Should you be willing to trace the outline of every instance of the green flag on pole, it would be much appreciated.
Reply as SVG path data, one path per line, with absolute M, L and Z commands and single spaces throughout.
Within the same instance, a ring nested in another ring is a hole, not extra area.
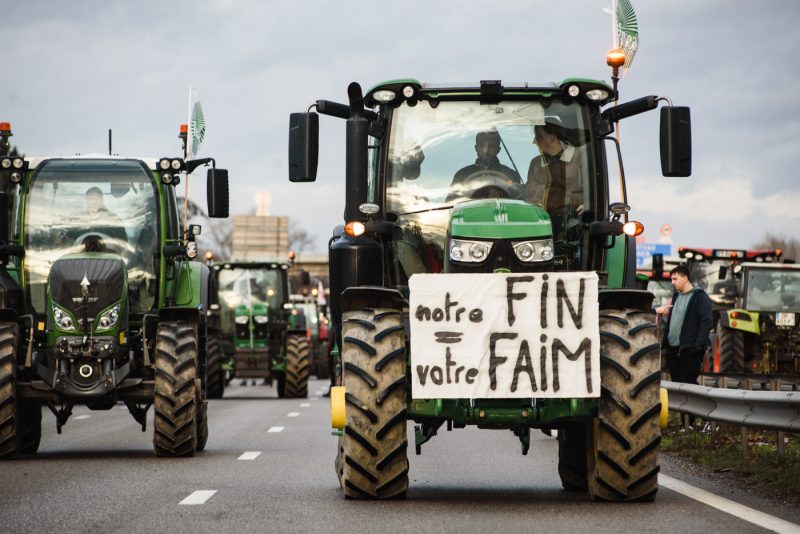
M 624 51 L 626 59 L 624 65 L 620 70 L 620 76 L 624 77 L 632 62 L 639 45 L 639 34 L 638 25 L 635 12 L 629 0 L 616 0 L 613 8 L 615 41 L 615 47 Z

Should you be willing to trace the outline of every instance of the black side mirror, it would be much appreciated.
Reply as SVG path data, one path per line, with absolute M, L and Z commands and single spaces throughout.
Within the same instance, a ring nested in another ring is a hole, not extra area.
M 316 180 L 318 160 L 319 123 L 318 114 L 313 112 L 290 114 L 289 141 L 289 179 L 293 182 L 312 182 Z
M 305 270 L 301 270 L 301 281 L 302 285 L 306 285 L 304 286 L 310 285 L 311 281 L 309 272 Z
M 672 107 L 661 108 L 660 139 L 660 146 L 662 174 L 668 177 L 687 177 L 691 175 L 691 155 L 692 149 L 690 111 L 688 107 Z
M 229 188 L 228 171 L 225 169 L 208 169 L 207 176 L 207 204 L 209 217 L 216 218 L 227 218 L 229 215 Z
M 727 276 L 728 268 L 727 266 L 723 265 L 719 266 L 718 277 L 721 280 L 725 280 Z
M 663 254 L 659 253 L 654 253 L 652 256 L 652 275 L 653 279 L 660 280 L 663 278 L 664 268 Z

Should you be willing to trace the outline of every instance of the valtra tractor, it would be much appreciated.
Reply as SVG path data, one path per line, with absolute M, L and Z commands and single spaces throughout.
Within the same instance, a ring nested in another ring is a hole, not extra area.
M 223 351 L 230 361 L 232 378 L 275 380 L 279 397 L 306 397 L 308 392 L 307 382 L 310 372 L 309 341 L 303 315 L 291 305 L 289 295 L 288 270 L 290 266 L 288 262 L 247 260 L 235 261 L 216 262 L 212 266 L 219 289 L 220 341 Z
M 448 430 L 473 425 L 482 429 L 509 429 L 520 439 L 523 455 L 530 449 L 531 429 L 558 430 L 558 471 L 565 488 L 587 490 L 593 499 L 628 501 L 653 499 L 657 490 L 659 423 L 666 409 L 660 398 L 660 361 L 651 293 L 635 289 L 635 235 L 642 232 L 641 224 L 629 219 L 624 177 L 609 178 L 606 147 L 619 154 L 613 132 L 617 121 L 656 108 L 662 98 L 651 96 L 614 106 L 617 90 L 600 81 L 576 78 L 547 84 L 484 81 L 474 85 L 426 85 L 412 79 L 384 82 L 364 93 L 356 82 L 348 87 L 348 105 L 317 99 L 314 112 L 291 114 L 289 148 L 291 181 L 314 181 L 318 156 L 318 112 L 346 120 L 346 196 L 343 226 L 337 229 L 329 251 L 332 322 L 341 352 L 337 387 L 332 392 L 332 423 L 339 436 L 335 466 L 344 494 L 349 498 L 380 499 L 402 497 L 409 490 L 407 420 L 415 421 L 414 439 L 416 452 L 445 425 Z M 546 165 L 532 142 L 539 126 L 549 125 L 557 134 L 580 182 L 580 203 L 557 212 L 529 199 L 537 193 L 532 183 L 519 184 L 509 177 L 510 171 L 537 173 L 535 165 Z M 689 108 L 667 107 L 661 110 L 662 173 L 687 177 L 691 172 Z M 472 167 L 483 131 L 499 139 L 494 169 Z
M 211 282 L 209 267 L 195 260 L 200 226 L 191 226 L 182 232 L 175 186 L 198 166 L 211 163 L 208 173 L 208 212 L 211 217 L 228 217 L 228 171 L 216 169 L 212 158 L 188 161 L 178 156 L 160 159 L 91 155 L 70 157 L 8 158 L 0 159 L 0 379 L 0 458 L 35 453 L 39 446 L 43 405 L 54 413 L 59 434 L 77 404 L 96 410 L 109 410 L 121 400 L 144 431 L 148 407 L 154 406 L 153 444 L 157 456 L 189 456 L 204 448 L 208 435 L 206 410 L 207 315 Z

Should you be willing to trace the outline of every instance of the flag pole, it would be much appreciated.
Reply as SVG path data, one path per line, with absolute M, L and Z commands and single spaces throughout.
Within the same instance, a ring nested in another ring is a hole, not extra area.
M 186 171 L 185 178 L 184 214 L 183 228 L 184 246 L 188 245 L 188 217 L 189 173 Z M 192 140 L 192 108 L 192 87 L 190 82 L 189 88 L 188 109 L 188 134 L 184 149 L 184 160 L 187 161 L 189 156 L 189 144 Z

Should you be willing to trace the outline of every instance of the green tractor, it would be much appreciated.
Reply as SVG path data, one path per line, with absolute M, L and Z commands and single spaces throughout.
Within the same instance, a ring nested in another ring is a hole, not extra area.
M 219 292 L 220 340 L 226 359 L 224 367 L 229 370 L 230 378 L 276 380 L 279 397 L 297 398 L 307 396 L 310 365 L 309 354 L 309 342 L 303 315 L 289 303 L 288 269 L 290 265 L 285 262 L 243 260 L 217 263 L 212 264 Z
M 727 308 L 716 310 L 716 326 L 712 338 L 709 369 L 717 372 L 791 375 L 796 378 L 800 371 L 800 272 L 800 265 L 785 263 L 746 262 L 735 265 L 732 283 L 725 286 L 727 296 L 733 299 L 733 304 Z
M 153 445 L 157 456 L 190 456 L 205 447 L 208 434 L 206 394 L 207 350 L 207 314 L 212 283 L 208 267 L 196 261 L 199 226 L 191 226 L 182 234 L 175 186 L 198 166 L 215 162 L 211 158 L 189 161 L 179 158 L 147 159 L 94 155 L 59 158 L 0 158 L 0 370 L 0 459 L 35 453 L 40 443 L 43 405 L 54 413 L 59 434 L 77 404 L 96 410 L 110 410 L 121 400 L 145 432 L 147 410 L 154 405 Z M 211 217 L 228 217 L 228 172 L 213 166 L 208 173 L 208 210 Z
M 636 289 L 635 238 L 642 224 L 629 219 L 624 177 L 609 179 L 606 146 L 618 155 L 618 144 L 612 135 L 617 121 L 656 108 L 662 98 L 651 96 L 614 106 L 617 90 L 599 81 L 571 78 L 560 83 L 504 85 L 496 80 L 473 85 L 426 85 L 410 79 L 381 83 L 364 94 L 357 82 L 348 86 L 348 105 L 317 99 L 314 112 L 291 114 L 289 139 L 290 181 L 315 181 L 318 156 L 318 112 L 346 120 L 346 196 L 343 225 L 335 230 L 329 251 L 331 319 L 340 353 L 336 388 L 332 392 L 332 423 L 339 437 L 335 467 L 346 498 L 385 499 L 405 496 L 409 485 L 406 422 L 413 419 L 416 452 L 445 425 L 448 430 L 473 425 L 481 429 L 509 429 L 520 439 L 523 455 L 529 451 L 531 430 L 558 431 L 558 469 L 564 488 L 588 491 L 592 498 L 613 501 L 652 500 L 657 490 L 659 422 L 667 409 L 660 392 L 660 356 L 651 293 Z M 667 107 L 661 110 L 662 171 L 667 176 L 689 176 L 691 164 L 689 108 Z M 519 183 L 519 171 L 535 177 L 548 162 L 537 155 L 538 128 L 547 125 L 557 134 L 568 178 L 577 182 L 566 196 L 554 181 Z M 482 167 L 480 150 L 484 132 L 497 139 L 495 161 Z M 547 195 L 575 199 L 579 201 L 565 209 L 545 209 Z M 620 183 L 619 202 L 612 202 L 611 184 Z

